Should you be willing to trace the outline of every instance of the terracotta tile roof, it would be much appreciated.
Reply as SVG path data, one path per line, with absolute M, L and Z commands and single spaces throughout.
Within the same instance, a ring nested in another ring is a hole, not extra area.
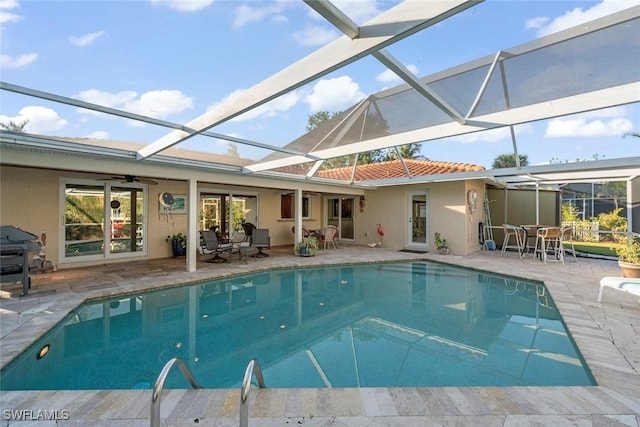
M 479 171 L 486 169 L 482 166 L 470 164 L 439 161 L 410 159 L 406 159 L 405 163 L 412 177 L 462 172 Z M 393 160 L 391 161 L 359 165 L 356 169 L 354 181 L 362 181 L 388 179 L 408 177 L 400 160 Z M 343 167 L 339 168 L 326 170 L 319 170 L 315 176 L 340 180 L 351 180 L 352 167 Z

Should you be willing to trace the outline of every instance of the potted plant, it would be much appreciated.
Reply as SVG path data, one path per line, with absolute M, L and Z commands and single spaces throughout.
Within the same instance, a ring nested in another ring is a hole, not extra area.
M 441 236 L 440 232 L 436 232 L 435 234 L 434 232 L 434 240 L 437 250 L 442 254 L 449 254 L 450 252 L 449 248 L 447 245 L 447 240 Z
M 630 278 L 640 278 L 640 242 L 639 242 L 629 237 L 627 244 L 616 248 L 615 251 L 618 257 L 618 263 L 621 269 L 623 277 Z
M 309 236 L 303 238 L 298 244 L 296 250 L 297 253 L 302 256 L 316 256 L 318 249 L 318 241 L 315 237 Z
M 166 237 L 166 241 L 171 243 L 172 251 L 174 257 L 177 257 L 186 255 L 187 240 L 187 236 L 181 232 L 174 234 Z

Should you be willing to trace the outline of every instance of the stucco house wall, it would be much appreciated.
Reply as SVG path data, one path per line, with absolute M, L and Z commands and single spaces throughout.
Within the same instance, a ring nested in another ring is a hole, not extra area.
M 366 202 L 365 213 L 359 214 L 356 224 L 356 244 L 366 244 L 381 241 L 385 247 L 399 250 L 410 246 L 408 233 L 409 227 L 409 200 L 411 191 L 426 191 L 428 195 L 428 207 L 427 242 L 429 251 L 435 251 L 433 237 L 435 232 L 439 232 L 446 239 L 453 254 L 466 255 L 480 250 L 481 246 L 478 239 L 478 223 L 482 221 L 482 200 L 484 200 L 484 182 L 479 180 L 472 181 L 459 181 L 385 187 L 365 192 Z M 477 195 L 476 210 L 471 214 L 467 201 L 468 190 L 475 190 Z M 377 231 L 377 224 L 382 224 L 385 236 L 379 237 Z
M 428 250 L 433 250 L 433 233 L 438 230 L 448 241 L 453 254 L 465 255 L 480 249 L 477 243 L 477 226 L 482 214 L 481 201 L 484 196 L 484 185 L 482 181 L 456 181 L 414 185 L 384 187 L 364 192 L 366 203 L 362 213 L 358 207 L 359 195 L 349 194 L 356 199 L 354 241 L 349 244 L 364 245 L 381 241 L 385 247 L 398 250 L 408 247 L 408 210 L 409 192 L 418 190 L 428 192 L 429 217 L 428 222 Z M 61 208 L 64 204 L 64 190 L 60 183 L 62 178 L 93 180 L 106 177 L 100 174 L 1 165 L 0 170 L 2 184 L 0 194 L 0 220 L 3 225 L 13 225 L 35 234 L 46 231 L 48 238 L 46 252 L 47 258 L 62 268 L 67 267 L 119 261 L 115 259 L 102 259 L 98 261 L 78 261 L 61 263 L 64 236 L 60 236 Z M 169 179 L 157 179 L 158 184 L 147 186 L 147 223 L 144 231 L 147 235 L 146 258 L 161 258 L 171 256 L 171 247 L 165 240 L 167 236 L 187 230 L 188 214 L 161 215 L 158 198 L 161 193 L 188 194 L 188 182 Z M 248 194 L 257 196 L 258 210 L 258 227 L 270 229 L 272 246 L 294 245 L 294 235 L 291 230 L 295 220 L 281 218 L 280 199 L 282 194 L 290 193 L 295 190 L 284 188 L 262 188 L 239 185 L 198 183 L 198 192 Z M 326 221 L 326 198 L 338 194 L 335 187 L 327 186 L 327 193 L 316 191 L 304 191 L 310 199 L 310 218 L 303 220 L 303 225 L 310 229 L 321 229 Z M 470 213 L 465 194 L 470 188 L 478 192 L 478 207 L 474 213 Z M 385 234 L 382 238 L 377 232 L 377 224 L 381 224 Z

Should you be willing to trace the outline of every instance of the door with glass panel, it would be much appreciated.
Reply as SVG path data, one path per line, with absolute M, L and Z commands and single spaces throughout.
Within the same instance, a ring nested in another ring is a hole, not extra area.
M 244 232 L 243 223 L 248 222 L 258 226 L 257 195 L 245 195 L 214 193 L 205 192 L 200 194 L 200 216 L 199 221 L 201 230 L 211 230 L 215 231 L 221 241 L 237 241 L 245 239 Z
M 355 240 L 354 210 L 355 204 L 355 197 L 351 196 L 346 197 L 331 197 L 327 199 L 327 225 L 335 225 L 338 229 L 338 238 L 341 240 Z
M 409 247 L 416 249 L 427 249 L 429 245 L 429 241 L 428 237 L 429 233 L 427 226 L 428 222 L 428 193 L 425 191 L 413 191 L 408 193 L 408 228 L 408 235 L 407 239 Z
M 146 223 L 145 200 L 145 186 L 122 186 L 106 184 L 82 183 L 64 183 L 64 201 L 62 253 L 65 260 L 90 260 L 104 258 L 114 258 L 145 253 L 145 227 Z

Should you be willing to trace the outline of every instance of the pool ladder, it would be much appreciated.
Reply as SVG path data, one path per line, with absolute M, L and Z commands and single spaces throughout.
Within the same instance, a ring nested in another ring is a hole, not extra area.
M 150 427 L 160 427 L 160 408 L 161 396 L 166 378 L 173 366 L 177 365 L 194 390 L 203 388 L 197 381 L 182 359 L 175 357 L 168 361 L 163 368 L 156 381 L 152 394 L 150 416 Z M 247 402 L 251 386 L 252 375 L 255 375 L 259 388 L 265 388 L 262 372 L 257 359 L 251 359 L 247 366 L 241 387 L 241 391 L 239 413 L 239 427 L 248 427 L 248 406 Z

